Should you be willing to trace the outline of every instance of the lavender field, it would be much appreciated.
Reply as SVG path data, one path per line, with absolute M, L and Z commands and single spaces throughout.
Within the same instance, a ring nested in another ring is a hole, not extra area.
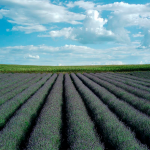
M 146 150 L 150 149 L 150 83 L 149 72 L 144 72 L 145 78 L 142 78 L 142 74 L 138 73 L 133 75 L 128 74 L 114 73 L 109 72 L 105 73 L 73 73 L 69 74 L 58 73 L 60 74 L 52 73 L 0 73 L 0 150 Z

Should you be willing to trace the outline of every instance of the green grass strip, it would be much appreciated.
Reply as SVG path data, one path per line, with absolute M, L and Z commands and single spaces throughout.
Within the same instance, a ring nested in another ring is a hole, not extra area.
M 87 72 L 87 73 L 102 72 L 106 72 L 111 71 L 116 72 L 139 71 L 150 71 L 150 64 L 134 65 L 100 65 L 82 66 L 43 66 L 25 65 L 7 65 L 1 64 L 0 67 L 0 72 L 7 73 L 11 72 L 12 73 L 20 72 L 25 73 L 40 73 L 44 72 L 55 73 L 69 73 L 74 72 L 74 73 L 78 72 L 82 73 Z

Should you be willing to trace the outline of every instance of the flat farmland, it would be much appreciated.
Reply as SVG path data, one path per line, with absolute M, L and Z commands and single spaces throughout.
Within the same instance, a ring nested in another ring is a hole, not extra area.
M 150 149 L 150 83 L 149 72 L 128 73 L 117 73 L 108 72 L 104 73 L 41 73 L 0 73 L 0 150 L 146 150 Z

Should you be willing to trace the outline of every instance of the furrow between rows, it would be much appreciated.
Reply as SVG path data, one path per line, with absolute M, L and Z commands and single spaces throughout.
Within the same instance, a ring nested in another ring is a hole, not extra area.
M 103 77 L 103 75 L 106 77 L 115 81 L 118 81 L 122 83 L 126 84 L 135 88 L 142 89 L 140 90 L 145 90 L 149 92 L 150 92 L 150 89 L 146 86 L 142 85 L 139 83 L 133 82 L 133 80 L 121 78 L 121 77 L 110 74 L 102 74 Z M 95 75 L 101 75 L 101 74 L 92 74 Z
M 111 93 L 107 90 L 99 85 L 99 81 L 98 78 L 91 76 L 93 75 L 87 75 L 86 73 L 86 76 L 79 74 L 77 74 L 78 77 L 103 101 L 116 116 L 128 126 L 132 129 L 131 130 L 135 132 L 136 136 L 142 143 L 147 144 L 150 148 L 150 117 L 140 112 L 131 106 L 127 103 L 117 98 Z
M 40 74 L 34 75 L 36 74 L 31 74 L 33 75 L 28 76 L 20 81 L 11 85 L 7 87 L 2 89 L 0 92 L 0 97 L 4 95 L 5 94 L 6 94 L 11 91 L 13 90 L 13 91 L 18 87 L 22 85 L 23 85 L 28 82 Z
M 150 80 L 149 79 L 145 79 L 131 76 L 132 75 L 127 75 L 119 73 L 115 73 L 116 76 L 120 76 L 126 78 L 132 79 L 136 81 L 141 81 L 148 84 L 150 87 Z
M 110 92 L 115 95 L 115 96 L 121 100 L 126 102 L 128 103 L 135 108 L 149 116 L 150 116 L 150 102 L 144 99 L 138 97 L 120 88 L 119 88 L 116 86 L 106 81 L 102 80 L 97 76 L 95 76 L 88 74 L 85 73 L 84 75 L 97 83 L 105 88 Z
M 118 120 L 118 119 L 108 108 L 91 90 L 84 85 L 83 82 L 86 83 L 85 80 L 90 83 L 90 79 L 89 79 L 84 76 L 80 74 L 78 74 L 76 75 L 80 76 L 80 80 L 75 74 L 71 73 L 71 77 L 75 85 L 82 97 L 87 107 L 90 111 L 90 112 L 93 117 L 94 122 L 97 124 L 98 130 L 100 130 L 105 144 L 109 145 L 112 149 L 123 150 L 144 150 L 149 149 L 144 145 L 143 145 L 136 140 L 134 135 L 130 130 L 130 129 L 126 127 L 123 123 Z M 103 93 L 102 91 L 103 95 L 107 96 L 107 93 Z M 94 87 L 94 82 L 92 82 L 93 86 L 91 87 Z
M 18 98 L 18 94 L 19 96 L 21 92 L 22 92 L 37 82 L 43 77 L 46 76 L 44 74 L 42 75 L 38 75 L 33 79 L 31 80 L 27 83 L 20 87 L 15 88 L 13 91 L 11 91 L 0 97 L 0 105 L 1 105 L 7 101 L 13 98 L 15 99 L 17 96 Z
M 67 118 L 67 130 L 68 140 L 67 140 L 70 146 L 69 150 L 79 150 L 89 149 L 100 150 L 104 149 L 102 144 L 99 142 L 100 140 L 98 137 L 94 128 L 94 123 L 93 123 L 88 115 L 87 111 L 82 100 L 82 99 L 76 90 L 68 74 L 65 74 L 65 85 L 64 83 L 65 91 L 65 95 Z
M 118 87 L 119 87 L 125 90 L 126 91 L 131 93 L 137 96 L 148 100 L 149 102 L 150 100 L 150 93 L 147 91 L 136 88 L 125 84 L 122 82 L 117 81 L 112 79 L 110 79 L 106 77 L 104 76 L 106 75 L 95 74 L 91 74 L 96 76 L 97 76 L 97 77 L 110 83 L 117 86 Z
M 10 79 L 6 79 L 6 81 L 4 81 L 0 82 L 0 90 L 1 90 L 14 84 L 15 83 L 17 83 L 27 77 L 31 75 L 29 74 L 17 74 L 19 75 L 16 74 L 15 76 L 15 74 L 11 76 Z
M 9 119 L 16 111 L 16 110 L 20 108 L 22 104 L 26 102 L 26 100 L 28 100 L 33 94 L 34 96 L 34 94 L 48 79 L 49 77 L 50 79 L 51 74 L 49 74 L 47 75 L 41 79 L 41 80 L 29 87 L 25 90 L 19 94 L 15 97 L 11 99 L 5 103 L 0 106 L 0 129 L 3 128 L 6 123 Z
M 37 113 L 38 111 L 41 107 L 44 102 L 44 98 L 45 99 L 48 92 L 55 81 L 57 74 L 54 74 L 45 84 L 38 90 L 27 102 L 23 104 L 20 108 L 9 121 L 0 133 L 0 148 L 3 149 L 15 150 L 20 149 L 20 145 L 23 140 L 25 140 L 26 136 L 27 133 L 33 122 L 37 116 Z M 48 78 L 50 77 L 48 76 L 47 76 Z
M 63 74 L 59 74 L 59 75 L 49 94 L 43 107 L 38 118 L 35 126 L 31 134 L 26 147 L 27 150 L 42 150 L 40 149 L 49 150 L 58 150 L 61 144 L 61 134 L 60 132 L 62 124 L 61 116 L 62 118 L 62 113 L 63 93 Z

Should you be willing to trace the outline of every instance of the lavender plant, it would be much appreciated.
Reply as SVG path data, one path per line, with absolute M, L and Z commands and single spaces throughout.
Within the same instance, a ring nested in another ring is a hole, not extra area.
M 121 98 L 119 99 L 128 103 L 134 107 L 135 108 L 149 116 L 150 116 L 150 102 L 144 99 L 138 97 L 114 85 L 109 83 L 109 82 L 102 80 L 99 78 L 97 77 L 99 76 L 93 76 L 93 75 L 84 73 L 84 75 L 97 83 L 105 88 L 119 98 Z
M 22 91 L 28 88 L 37 82 L 43 77 L 46 76 L 44 74 L 42 75 L 37 75 L 37 77 L 36 77 L 28 82 L 28 83 L 25 84 L 20 87 L 20 86 L 16 88 L 12 91 L 11 91 L 0 97 L 0 105 L 4 103 L 10 99 L 14 98 L 12 97 L 17 97 L 17 93 L 19 96 L 21 92 L 24 92 Z
M 21 107 L 10 120 L 3 129 L 4 130 L 0 131 L 0 148 L 3 149 L 7 149 L 12 150 L 19 149 L 20 142 L 25 138 L 25 135 L 31 125 L 32 120 L 37 116 L 37 113 L 44 101 L 48 92 L 55 81 L 57 74 L 54 74 L 32 97 L 24 104 Z
M 6 122 L 10 117 L 17 109 L 18 108 L 24 103 L 27 102 L 25 101 L 29 99 L 28 98 L 34 94 L 48 79 L 49 77 L 50 79 L 51 74 L 49 74 L 44 77 L 38 82 L 34 84 L 19 94 L 15 97 L 11 99 L 5 103 L 0 106 L 0 128 L 2 128 L 6 123 Z
M 43 150 L 41 149 L 48 150 L 58 150 L 60 146 L 61 142 L 61 134 L 60 132 L 62 124 L 62 119 L 61 121 L 62 113 L 63 94 L 63 74 L 59 74 L 59 75 L 49 94 L 43 107 L 37 120 L 37 122 L 30 136 L 27 146 L 26 150 Z
M 79 94 L 76 90 L 68 74 L 65 74 L 65 81 L 64 85 L 66 106 L 68 130 L 67 129 L 68 140 L 67 140 L 70 146 L 69 150 L 78 150 L 76 149 L 85 150 L 90 149 L 101 150 L 105 148 L 103 146 L 99 141 L 98 135 L 94 132 L 96 132 L 94 128 L 94 124 L 91 120 L 87 113 L 87 111 L 82 100 L 82 99 Z
M 101 132 L 102 136 L 104 140 L 105 145 L 110 145 L 111 147 L 111 149 L 128 150 L 144 150 L 148 149 L 148 148 L 140 143 L 136 140 L 134 135 L 130 130 L 129 128 L 128 128 L 120 121 L 118 119 L 99 98 L 89 89 L 82 83 L 86 83 L 81 81 L 75 74 L 71 73 L 71 77 L 75 85 L 82 97 L 86 106 L 90 112 L 94 121 L 97 125 L 98 128 Z M 93 86 L 92 87 L 94 88 L 94 83 L 84 76 L 80 74 L 76 74 L 79 76 L 82 76 L 82 80 L 87 80 L 87 82 L 92 82 Z M 107 92 L 102 92 L 105 97 L 107 97 Z M 95 88 L 100 85 L 95 85 L 96 86 Z
M 4 88 L 9 87 L 9 86 L 14 84 L 15 83 L 19 82 L 20 81 L 26 77 L 30 76 L 30 74 L 26 74 L 20 73 L 22 74 L 15 74 L 9 77 L 10 78 L 6 78 L 6 79 L 1 81 L 0 84 L 0 90 L 2 90 Z
M 132 79 L 137 81 L 141 81 L 149 84 L 150 86 L 150 80 L 149 79 L 145 79 L 133 76 L 129 75 L 127 75 L 119 73 L 115 73 L 115 75 L 116 75 L 127 78 Z
M 142 113 L 141 113 L 125 102 L 120 100 L 107 90 L 99 85 L 98 84 L 98 78 L 86 74 L 86 76 L 80 75 L 82 74 L 77 74 L 77 75 L 83 82 L 84 83 L 99 97 L 100 97 L 103 102 L 108 105 L 108 106 L 119 118 L 121 120 L 134 131 L 141 141 L 149 146 L 150 132 L 150 117 Z M 88 77 L 88 78 L 86 77 L 87 75 Z M 90 80 L 89 78 L 90 76 Z
M 97 77 L 110 83 L 117 86 L 117 87 L 121 87 L 120 88 L 125 90 L 126 91 L 131 93 L 139 97 L 146 99 L 150 101 L 150 93 L 144 90 L 139 89 L 125 84 L 121 82 L 115 81 L 117 80 L 110 79 L 102 75 L 99 75 L 95 74 Z
M 121 77 L 113 75 L 114 74 L 97 74 L 89 73 L 92 75 L 102 75 L 103 77 L 103 75 L 108 78 L 113 80 L 118 81 L 131 86 L 136 88 L 150 92 L 150 89 L 148 87 L 141 84 L 139 83 L 141 82 L 136 83 L 136 82 L 133 81 L 135 80 L 127 79 L 125 77 L 125 79 Z
M 13 90 L 16 90 L 14 89 L 22 85 L 23 85 L 37 76 L 39 76 L 35 74 L 31 74 L 31 75 L 26 77 L 20 81 L 11 85 L 7 87 L 2 89 L 1 91 L 0 89 L 0 97 L 4 95 L 4 94 L 9 92 Z

